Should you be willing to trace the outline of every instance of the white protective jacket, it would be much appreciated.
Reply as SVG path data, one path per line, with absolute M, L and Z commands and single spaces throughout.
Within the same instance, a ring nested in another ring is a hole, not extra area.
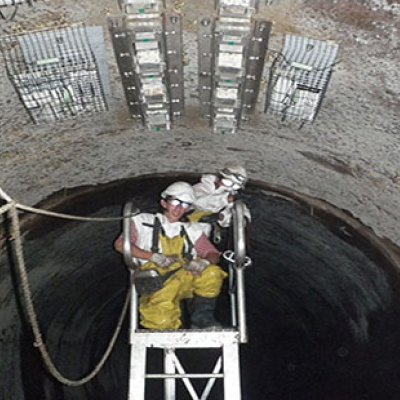
M 216 180 L 218 179 L 216 175 L 210 174 L 206 174 L 201 177 L 200 183 L 194 185 L 193 188 L 195 196 L 195 200 L 194 205 L 196 209 L 203 211 L 209 211 L 213 213 L 219 213 L 223 215 L 223 219 L 217 222 L 223 227 L 229 227 L 232 215 L 231 210 L 233 203 L 228 201 L 229 192 L 222 186 L 217 188 L 215 184 Z
M 217 175 L 206 174 L 201 177 L 201 181 L 193 186 L 195 197 L 195 201 L 194 205 L 196 209 L 204 211 L 209 211 L 215 213 L 220 211 L 225 208 L 229 204 L 228 200 L 229 192 L 223 187 L 216 188 L 215 183 L 217 179 Z
M 228 191 L 222 186 L 216 187 L 215 183 L 218 178 L 215 174 L 204 174 L 201 178 L 200 182 L 194 185 L 193 188 L 195 196 L 195 200 L 194 205 L 196 209 L 203 211 L 209 211 L 213 213 L 218 213 L 223 216 L 218 222 L 221 227 L 227 227 L 231 224 L 233 202 L 229 202 L 228 198 L 230 194 L 235 194 Z M 249 209 L 245 206 L 245 217 L 251 222 L 251 217 Z

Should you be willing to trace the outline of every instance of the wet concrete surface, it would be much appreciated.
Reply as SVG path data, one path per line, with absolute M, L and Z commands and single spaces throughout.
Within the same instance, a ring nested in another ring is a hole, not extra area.
M 365 400 L 396 399 L 400 396 L 399 372 L 400 300 L 397 289 L 399 281 L 397 272 L 379 250 L 372 247 L 344 221 L 312 216 L 309 209 L 294 201 L 272 194 L 259 185 L 250 184 L 243 197 L 252 209 L 254 221 L 249 252 L 255 264 L 246 271 L 247 306 L 250 341 L 241 347 L 243 399 Z M 111 244 L 120 231 L 120 222 L 65 222 L 46 217 L 38 217 L 24 236 L 24 251 L 35 303 L 46 342 L 57 366 L 67 377 L 76 379 L 87 373 L 99 360 L 115 327 L 126 293 L 128 275 L 119 255 L 114 252 Z M 0 304 L 1 400 L 87 400 L 126 399 L 129 361 L 128 326 L 126 321 L 111 358 L 97 377 L 84 387 L 67 388 L 50 379 L 43 369 L 15 297 L 15 282 L 10 279 L 11 267 L 4 248 L 1 255 Z M 176 177 L 155 177 L 76 190 L 75 201 L 66 201 L 67 207 L 58 204 L 57 209 L 76 214 L 95 216 L 118 216 L 125 201 L 132 198 L 139 209 L 155 209 L 160 190 Z M 221 296 L 217 316 L 227 325 L 229 313 L 227 299 Z M 198 364 L 198 355 L 185 361 L 189 366 Z M 153 388 L 149 398 L 158 398 L 159 388 Z M 211 398 L 221 398 L 220 389 Z M 54 205 L 59 200 L 49 199 Z

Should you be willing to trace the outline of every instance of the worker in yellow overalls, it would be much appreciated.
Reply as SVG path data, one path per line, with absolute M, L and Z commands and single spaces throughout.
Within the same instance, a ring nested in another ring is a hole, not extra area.
M 221 326 L 215 319 L 214 312 L 217 298 L 220 293 L 223 281 L 227 275 L 218 265 L 220 258 L 220 253 L 209 240 L 207 236 L 209 228 L 208 224 L 183 222 L 182 219 L 192 206 L 194 199 L 193 189 L 190 184 L 183 182 L 176 182 L 165 189 L 162 193 L 160 202 L 163 212 L 155 214 L 141 213 L 132 217 L 131 233 L 132 255 L 139 264 L 143 270 L 156 269 L 165 280 L 161 289 L 153 293 L 141 296 L 139 309 L 141 325 L 149 329 L 162 330 L 174 330 L 182 327 L 180 302 L 184 299 L 192 299 L 189 309 L 192 328 L 217 328 Z M 116 250 L 122 253 L 122 237 L 120 236 L 115 243 Z

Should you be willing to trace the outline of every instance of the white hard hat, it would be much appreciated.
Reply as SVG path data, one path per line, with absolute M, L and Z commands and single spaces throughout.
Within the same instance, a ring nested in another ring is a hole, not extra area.
M 224 178 L 228 179 L 242 188 L 246 184 L 247 180 L 247 173 L 244 167 L 239 164 L 233 163 L 228 163 L 230 164 L 226 164 L 224 168 L 220 171 L 220 175 Z
M 195 200 L 193 188 L 189 183 L 185 182 L 175 182 L 167 187 L 161 194 L 162 199 L 172 198 L 180 200 L 184 202 L 192 204 Z

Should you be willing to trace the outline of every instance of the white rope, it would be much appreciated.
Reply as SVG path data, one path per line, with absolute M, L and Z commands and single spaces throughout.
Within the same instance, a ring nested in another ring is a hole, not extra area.
M 12 201 L 11 197 L 6 194 L 0 186 L 0 197 L 4 199 L 5 201 L 10 202 Z
M 104 365 L 113 350 L 117 338 L 121 330 L 122 324 L 127 312 L 131 294 L 130 285 L 128 290 L 123 308 L 118 321 L 117 326 L 109 342 L 108 346 L 100 360 L 91 372 L 84 377 L 78 380 L 72 380 L 64 377 L 54 364 L 42 339 L 42 336 L 33 302 L 30 286 L 24 260 L 18 214 L 16 205 L 12 201 L 10 211 L 12 223 L 12 231 L 14 242 L 14 246 L 18 270 L 21 282 L 21 287 L 26 311 L 32 330 L 34 338 L 33 346 L 38 348 L 43 361 L 47 369 L 52 376 L 62 384 L 70 386 L 80 386 L 85 384 L 94 378 L 99 372 Z
M 136 209 L 131 215 L 123 217 L 86 217 L 68 214 L 61 213 L 45 210 L 24 205 L 16 202 L 0 187 L 0 198 L 2 198 L 9 203 L 14 203 L 15 207 L 21 210 L 38 214 L 43 215 L 60 218 L 72 220 L 84 221 L 95 222 L 105 222 L 121 220 L 125 218 L 130 218 L 135 215 L 140 211 Z M 1 208 L 0 213 L 1 215 Z
M 8 211 L 9 211 L 12 206 L 11 202 L 4 205 L 5 206 L 0 207 L 0 215 Z
M 125 217 L 86 217 L 74 215 L 55 212 L 36 208 L 16 203 L 15 206 L 17 208 L 25 211 L 48 216 L 61 218 L 66 219 L 82 221 L 101 222 L 105 222 L 121 220 Z M 125 218 L 129 218 L 137 213 L 137 211 L 131 215 Z
M 131 293 L 131 286 L 129 286 L 123 307 L 115 330 L 103 355 L 98 363 L 91 372 L 81 379 L 75 380 L 69 379 L 63 376 L 54 364 L 43 340 L 37 316 L 33 302 L 32 293 L 30 287 L 23 254 L 23 250 L 18 213 L 17 209 L 49 216 L 77 220 L 103 222 L 113 220 L 118 220 L 131 217 L 105 218 L 91 218 L 58 213 L 26 206 L 16 203 L 4 190 L 0 188 L 0 197 L 8 203 L 0 208 L 0 215 L 5 212 L 9 212 L 11 216 L 12 230 L 12 236 L 16 259 L 16 263 L 21 283 L 22 292 L 26 313 L 33 333 L 34 339 L 33 345 L 38 348 L 43 361 L 47 369 L 52 376 L 62 384 L 70 386 L 80 386 L 85 384 L 94 378 L 105 364 L 113 349 L 120 331 L 127 312 Z

